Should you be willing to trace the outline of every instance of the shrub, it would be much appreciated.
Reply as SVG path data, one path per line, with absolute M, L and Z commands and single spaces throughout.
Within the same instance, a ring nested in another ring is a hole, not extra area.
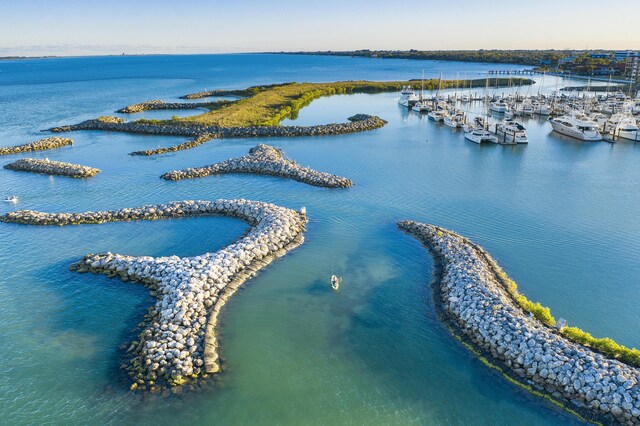
M 633 348 L 631 349 L 617 343 L 612 338 L 595 338 L 590 334 L 576 327 L 564 327 L 561 332 L 564 336 L 575 342 L 591 348 L 609 357 L 614 358 L 633 366 L 640 367 L 640 350 Z

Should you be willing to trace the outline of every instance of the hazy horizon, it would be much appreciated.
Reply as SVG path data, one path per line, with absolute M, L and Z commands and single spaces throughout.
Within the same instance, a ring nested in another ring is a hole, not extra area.
M 188 0 L 177 5 L 164 0 L 154 1 L 144 0 L 131 4 L 118 0 L 105 1 L 98 4 L 63 0 L 48 2 L 41 0 L 26 0 L 20 3 L 0 0 L 3 11 L 3 24 L 0 28 L 0 56 L 70 56 L 132 54 L 185 54 L 250 53 L 274 51 L 370 50 L 466 50 L 489 49 L 514 50 L 547 49 L 640 49 L 640 31 L 631 32 L 624 20 L 600 18 L 606 14 L 593 13 L 604 8 L 601 2 L 570 0 L 561 3 L 545 0 L 532 3 L 507 3 L 491 0 L 482 3 L 460 0 L 453 5 L 421 3 L 399 8 L 386 2 L 356 0 L 346 4 L 333 0 L 309 4 L 283 0 L 267 4 L 253 0 L 239 1 L 233 4 Z M 640 3 L 632 0 L 619 0 L 615 10 L 631 17 L 640 15 Z

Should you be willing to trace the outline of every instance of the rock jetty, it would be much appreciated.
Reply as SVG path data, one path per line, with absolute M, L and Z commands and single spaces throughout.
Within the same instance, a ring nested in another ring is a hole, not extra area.
M 451 231 L 431 225 L 408 221 L 399 223 L 399 228 L 413 236 L 429 248 L 435 259 L 438 267 L 434 290 L 444 318 L 461 336 L 507 369 L 509 375 L 596 419 L 629 425 L 640 424 L 640 370 L 614 359 L 610 359 L 586 347 L 569 340 L 554 329 L 545 325 L 537 319 L 523 311 L 509 294 L 500 276 L 502 271 L 494 260 L 477 245 Z
M 190 168 L 172 171 L 162 175 L 161 178 L 169 180 L 177 180 L 203 177 L 216 174 L 243 173 L 268 175 L 288 178 L 311 185 L 330 188 L 344 188 L 352 186 L 352 181 L 346 178 L 300 166 L 296 162 L 286 158 L 281 150 L 265 144 L 260 144 L 250 149 L 248 155 L 197 168 Z
M 205 141 L 214 138 L 284 137 L 315 136 L 352 133 L 376 129 L 384 126 L 387 122 L 379 117 L 362 114 L 357 114 L 348 118 L 349 122 L 307 126 L 265 126 L 231 127 L 208 126 L 184 122 L 168 122 L 161 124 L 142 122 L 125 122 L 121 119 L 116 117 L 102 117 L 98 119 L 88 120 L 75 125 L 55 127 L 48 130 L 55 132 L 64 132 L 82 130 L 93 130 L 112 131 L 153 135 L 169 135 L 195 137 L 194 141 L 172 147 L 148 151 L 136 152 L 135 155 L 152 155 L 156 153 L 171 152 L 183 149 L 188 149 L 201 143 L 194 143 L 198 139 Z
M 85 178 L 92 177 L 101 172 L 100 169 L 90 167 L 71 163 L 53 161 L 46 159 L 40 159 L 24 158 L 4 166 L 3 168 L 18 171 L 23 171 L 44 174 L 66 176 L 76 178 Z
M 236 290 L 259 270 L 301 244 L 306 223 L 306 212 L 293 210 L 262 202 L 239 199 L 208 201 L 184 201 L 111 211 L 79 213 L 44 213 L 26 210 L 8 213 L 0 217 L 0 221 L 36 225 L 50 225 L 95 224 L 118 221 L 151 220 L 189 216 L 220 215 L 236 217 L 247 221 L 252 227 L 247 234 L 232 244 L 218 251 L 193 257 L 136 257 L 108 253 L 87 255 L 71 268 L 80 272 L 92 272 L 144 283 L 157 299 L 145 319 L 139 338 L 130 345 L 128 352 L 130 358 L 126 368 L 133 381 L 132 389 L 145 389 L 156 392 L 164 388 L 183 385 L 199 377 L 218 372 L 220 368 L 216 330 L 217 319 L 222 308 Z
M 220 134 L 214 134 L 204 133 L 192 139 L 180 144 L 162 148 L 158 148 L 150 150 L 135 151 L 128 154 L 134 156 L 149 156 L 168 153 L 173 152 L 190 149 L 200 145 L 212 139 L 220 138 Z
M 152 110 L 179 110 L 190 109 L 205 108 L 210 103 L 195 103 L 191 102 L 173 103 L 168 103 L 161 100 L 152 100 L 125 107 L 116 111 L 118 113 L 137 113 Z
M 241 97 L 250 96 L 250 92 L 246 89 L 229 90 L 221 89 L 217 89 L 219 90 L 205 91 L 184 95 L 179 98 L 184 99 L 199 99 L 208 97 L 225 96 L 237 96 Z M 286 83 L 282 84 L 277 84 L 262 86 L 264 88 L 286 85 L 292 83 Z
M 0 147 L 0 155 L 7 155 L 20 153 L 55 149 L 73 144 L 73 140 L 68 138 L 56 137 L 49 137 L 25 144 L 21 145 L 5 147 Z

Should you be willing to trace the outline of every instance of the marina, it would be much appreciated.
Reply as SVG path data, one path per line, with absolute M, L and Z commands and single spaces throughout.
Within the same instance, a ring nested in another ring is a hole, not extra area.
M 397 104 L 406 107 L 419 114 L 426 114 L 430 120 L 441 122 L 453 129 L 465 127 L 466 139 L 476 143 L 490 142 L 508 145 L 529 143 L 523 119 L 534 116 L 548 117 L 553 131 L 572 138 L 584 141 L 604 141 L 608 142 L 625 141 L 640 142 L 640 92 L 634 99 L 621 92 L 584 92 L 579 95 L 567 95 L 556 90 L 543 94 L 532 95 L 521 93 L 521 87 L 514 87 L 514 92 L 506 95 L 488 91 L 490 78 L 487 78 L 487 89 L 482 97 L 469 93 L 449 90 L 445 97 L 439 91 L 426 98 L 423 90 L 419 97 L 411 87 L 404 87 Z M 475 130 L 485 132 L 484 136 L 478 133 L 469 134 Z

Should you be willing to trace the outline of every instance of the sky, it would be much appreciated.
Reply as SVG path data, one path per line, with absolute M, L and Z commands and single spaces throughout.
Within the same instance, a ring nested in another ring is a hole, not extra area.
M 611 3 L 589 0 L 500 0 L 435 0 L 421 0 L 413 2 L 346 0 L 305 1 L 277 0 L 172 0 L 0 0 L 0 56 L 80 55 L 178 53 L 207 53 L 381 49 L 399 50 L 518 49 L 640 49 L 640 0 L 617 0 Z

